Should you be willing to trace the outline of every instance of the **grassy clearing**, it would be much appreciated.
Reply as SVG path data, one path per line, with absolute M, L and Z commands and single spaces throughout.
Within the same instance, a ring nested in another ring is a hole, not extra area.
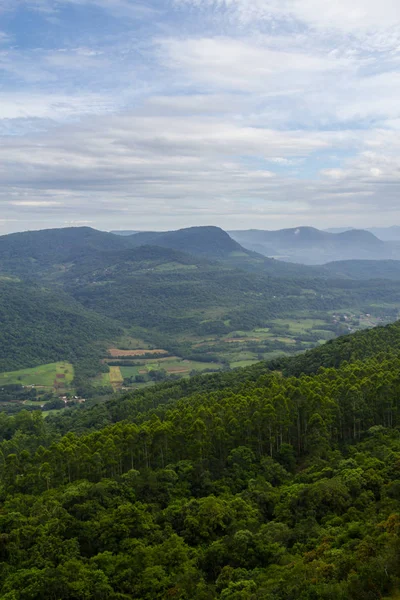
M 49 415 L 54 415 L 59 414 L 67 409 L 63 408 L 65 409 L 57 409 L 46 411 L 42 411 L 41 415 L 45 418 Z
M 17 370 L 18 371 L 0 373 L 0 385 L 20 384 L 26 386 L 35 386 L 53 389 L 57 387 L 65 388 L 71 385 L 74 375 L 74 370 L 72 365 L 67 362 L 58 362 L 38 366 L 34 368 Z
M 111 385 L 110 378 L 110 373 L 101 373 L 94 379 L 90 382 L 95 386 L 108 387 Z
M 251 365 L 256 363 L 259 362 L 257 359 L 250 359 L 252 360 L 247 360 L 235 361 L 231 363 L 230 364 L 231 368 L 235 368 L 251 366 Z
M 114 388 L 119 386 L 123 382 L 123 378 L 121 372 L 120 367 L 116 366 L 111 366 L 113 367 L 110 367 L 109 379 L 111 384 Z

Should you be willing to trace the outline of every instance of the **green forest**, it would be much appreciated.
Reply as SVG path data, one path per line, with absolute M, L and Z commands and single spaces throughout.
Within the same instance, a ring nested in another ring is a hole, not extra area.
M 400 323 L 336 339 L 299 357 L 288 358 L 281 364 L 263 362 L 248 368 L 162 384 L 92 406 L 80 407 L 44 419 L 40 413 L 23 411 L 11 417 L 0 412 L 0 537 L 0 597 L 9 600 L 117 599 L 258 600 L 364 599 L 395 598 L 400 586 L 400 431 Z

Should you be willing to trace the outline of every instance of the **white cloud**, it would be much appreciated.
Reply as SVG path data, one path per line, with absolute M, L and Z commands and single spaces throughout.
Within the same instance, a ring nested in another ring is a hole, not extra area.
M 391 29 L 400 23 L 399 7 L 397 0 L 383 0 L 379 2 L 375 0 L 354 0 L 350 3 L 346 0 L 337 0 L 333 2 L 321 2 L 321 0 L 176 0 L 177 4 L 191 5 L 198 8 L 207 7 L 213 10 L 226 10 L 235 15 L 244 23 L 266 21 L 277 19 L 295 20 L 309 26 L 330 30 L 335 29 L 341 32 L 375 31 L 382 28 Z
M 1 52 L 0 131 L 7 134 L 0 138 L 0 205 L 5 221 L 3 231 L 19 218 L 21 228 L 87 222 L 104 229 L 125 226 L 158 229 L 210 222 L 226 227 L 314 224 L 325 226 L 327 212 L 331 223 L 356 225 L 400 219 L 398 200 L 400 181 L 398 164 L 400 117 L 400 11 L 392 0 L 322 3 L 315 0 L 181 0 L 164 6 L 119 0 L 0 0 L 0 9 L 17 5 L 42 11 L 43 31 L 37 40 L 54 41 L 44 48 L 3 44 Z M 85 34 L 74 35 L 73 23 L 58 19 L 67 4 L 95 9 L 112 13 L 110 31 L 99 31 L 90 23 L 85 23 Z M 129 29 L 132 19 L 141 18 L 140 26 Z

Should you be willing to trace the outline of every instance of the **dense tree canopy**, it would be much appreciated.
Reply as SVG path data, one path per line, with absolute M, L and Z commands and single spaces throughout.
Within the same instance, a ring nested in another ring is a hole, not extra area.
M 161 385 L 90 408 L 78 408 L 43 421 L 41 414 L 23 412 L 11 417 L 0 414 L 0 539 L 0 597 L 9 600 L 106 598 L 111 599 L 264 600 L 377 599 L 395 592 L 400 582 L 399 552 L 400 512 L 399 480 L 400 450 L 399 416 L 400 376 L 400 328 L 396 325 L 349 338 L 354 357 L 349 361 L 340 338 L 330 344 L 330 360 L 336 351 L 336 366 L 322 366 L 326 359 L 318 349 L 303 356 L 310 375 L 288 376 L 265 363 L 246 369 Z

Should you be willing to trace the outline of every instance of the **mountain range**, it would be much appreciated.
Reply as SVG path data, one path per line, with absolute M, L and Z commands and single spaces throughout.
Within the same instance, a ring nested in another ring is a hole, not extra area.
M 400 245 L 395 242 L 382 241 L 370 231 L 353 229 L 334 233 L 323 231 L 310 227 L 299 227 L 272 231 L 257 230 L 229 231 L 231 237 L 248 249 L 279 260 L 310 265 L 321 265 L 333 261 L 360 259 L 367 260 L 400 259 Z
M 214 259 L 228 261 L 235 265 L 246 269 L 280 276 L 289 274 L 289 267 L 277 266 L 270 260 L 307 265 L 324 265 L 331 262 L 354 260 L 400 260 L 400 242 L 388 241 L 391 234 L 394 240 L 395 234 L 387 232 L 387 240 L 382 239 L 371 231 L 346 228 L 329 232 L 310 227 L 304 227 L 276 230 L 239 230 L 226 232 L 216 227 L 194 227 L 181 230 L 165 232 L 137 232 L 133 231 L 113 232 L 129 241 L 130 246 L 139 246 L 147 244 L 173 248 Z M 297 265 L 297 273 L 306 276 L 312 274 Z M 291 274 L 296 274 L 293 268 Z M 394 232 L 397 228 L 391 228 Z

